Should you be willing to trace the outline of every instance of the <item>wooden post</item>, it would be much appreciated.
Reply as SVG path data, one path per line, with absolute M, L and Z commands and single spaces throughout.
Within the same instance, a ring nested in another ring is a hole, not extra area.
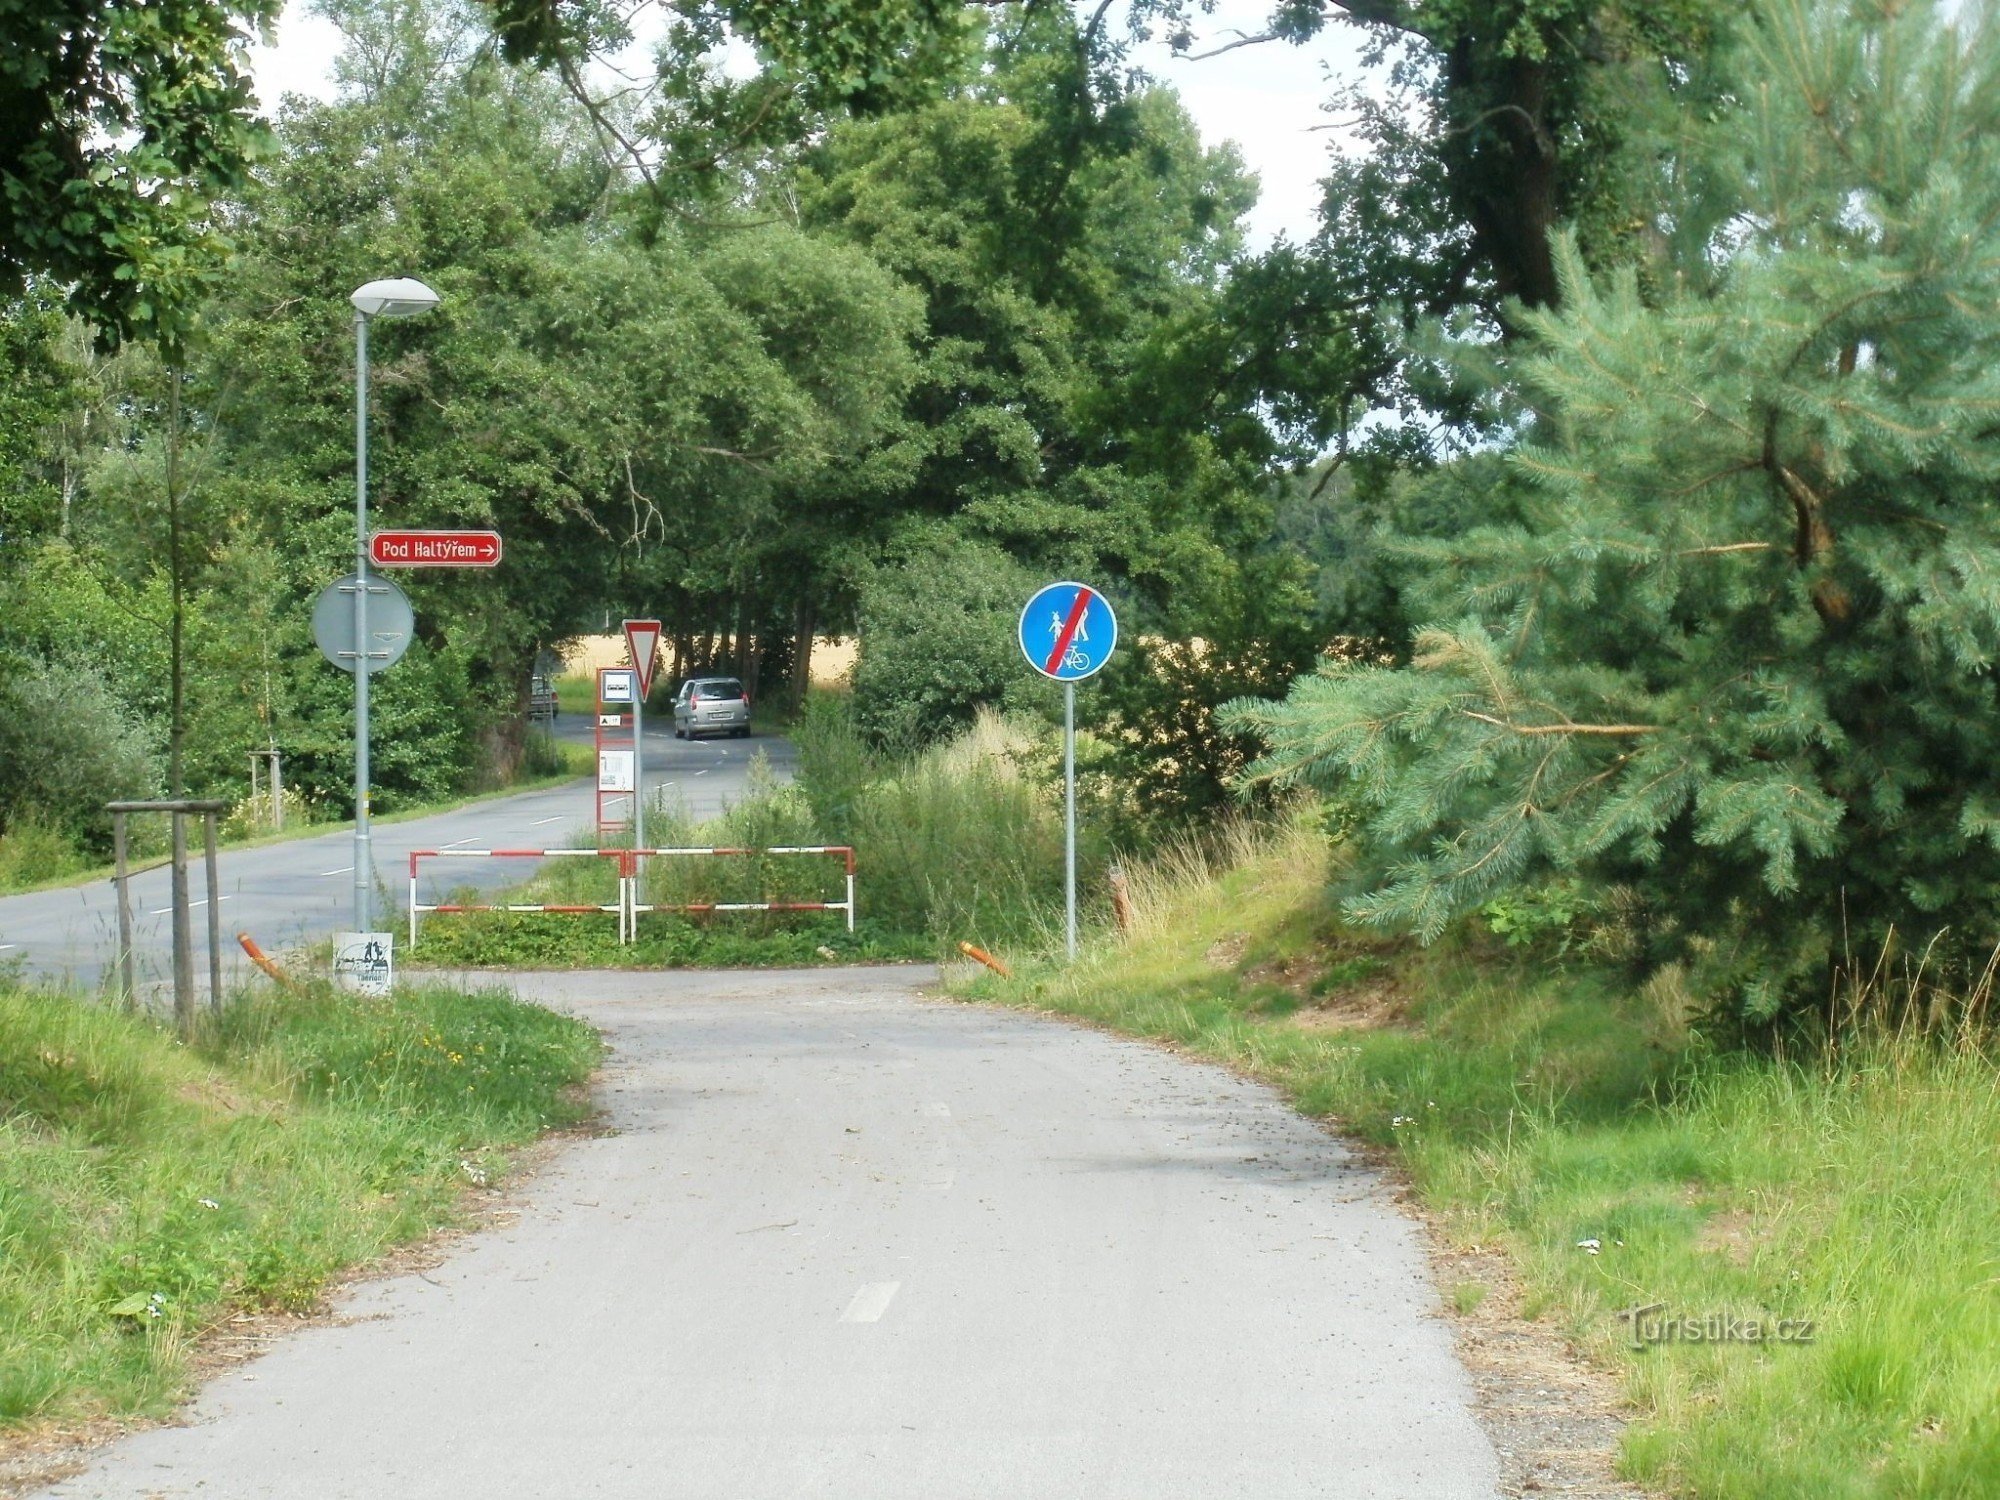
M 1110 891 L 1117 925 L 1121 933 L 1129 933 L 1133 923 L 1133 908 L 1128 883 L 1121 865 L 1113 863 L 1108 872 Z
M 115 881 L 117 898 L 120 945 L 119 964 L 126 1006 L 131 1007 L 137 1005 L 133 925 L 128 879 L 128 854 L 126 814 L 116 810 L 113 815 L 114 846 L 116 867 Z
M 217 814 L 212 810 L 203 813 L 204 825 L 207 906 L 207 929 L 209 949 L 209 997 L 211 1010 L 220 1010 L 223 1001 L 221 957 L 221 933 L 219 911 L 218 828 Z
M 174 1006 L 176 1018 L 183 1039 L 192 1039 L 195 1015 L 192 939 L 188 884 L 186 814 L 177 807 L 171 814 L 171 908 Z

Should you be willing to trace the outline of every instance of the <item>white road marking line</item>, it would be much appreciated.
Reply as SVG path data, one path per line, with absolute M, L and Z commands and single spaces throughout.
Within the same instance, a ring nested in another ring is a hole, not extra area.
M 471 843 L 476 842 L 478 836 L 472 836 L 440 846 L 445 849 L 451 849 L 460 847 Z
M 538 827 L 553 823 L 561 820 L 561 815 L 556 816 L 534 821 L 531 826 Z
M 872 1323 L 878 1321 L 887 1309 L 900 1287 L 900 1281 L 868 1284 L 861 1287 L 838 1320 L 845 1323 Z
M 148 914 L 153 915 L 168 914 L 174 909 L 170 905 L 161 908 L 149 910 Z M 190 908 L 206 906 L 208 903 L 206 898 L 189 902 Z M 218 903 L 232 899 L 232 895 L 224 895 L 218 898 Z
M 10 944 L 0 944 L 0 952 L 10 951 L 18 945 L 9 943 Z
M 315 878 L 327 878 L 353 872 L 353 867 L 349 866 L 333 870 L 322 872 Z
M 694 772 L 694 775 L 699 776 L 708 774 L 707 769 L 702 769 Z

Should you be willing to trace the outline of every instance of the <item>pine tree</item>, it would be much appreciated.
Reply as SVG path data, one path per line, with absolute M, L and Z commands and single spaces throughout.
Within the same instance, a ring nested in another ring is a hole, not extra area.
M 1523 315 L 1530 336 L 1506 354 L 1505 389 L 1522 403 L 1522 432 L 1488 522 L 1446 542 L 1407 544 L 1427 576 L 1430 612 L 1406 666 L 1328 662 L 1281 703 L 1236 706 L 1271 746 L 1256 772 L 1278 782 L 1340 788 L 1363 811 L 1365 854 L 1352 915 L 1435 939 L 1457 915 L 1517 885 L 1564 872 L 1630 887 L 1641 896 L 1655 955 L 1693 958 L 1699 982 L 1753 1021 L 1825 997 L 1829 973 L 1894 930 L 1918 942 L 1945 928 L 1964 944 L 1993 943 L 2000 877 L 2000 339 L 2000 5 L 1994 0 L 1756 0 L 1725 60 L 1724 107 L 1683 125 L 1661 175 L 1679 195 L 1659 221 L 1674 260 L 1643 296 L 1630 273 L 1594 282 L 1571 244 L 1561 252 L 1562 309 Z

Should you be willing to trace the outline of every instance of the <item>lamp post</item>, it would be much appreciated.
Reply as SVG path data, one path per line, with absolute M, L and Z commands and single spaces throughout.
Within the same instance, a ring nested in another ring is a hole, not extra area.
M 356 352 L 356 468 L 355 641 L 354 916 L 355 931 L 370 932 L 373 873 L 370 824 L 368 593 L 369 565 L 367 497 L 368 328 L 371 320 L 378 317 L 407 317 L 427 311 L 439 303 L 439 294 L 413 278 L 372 281 L 353 292 L 349 299 L 355 310 Z

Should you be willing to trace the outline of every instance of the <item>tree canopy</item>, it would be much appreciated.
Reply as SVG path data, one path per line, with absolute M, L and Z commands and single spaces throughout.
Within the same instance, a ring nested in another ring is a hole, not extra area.
M 240 51 L 252 30 L 275 19 L 280 0 L 186 0 L 170 5 L 137 6 L 116 0 L 0 0 L 0 294 L 20 294 L 28 277 L 44 277 L 65 288 L 69 308 L 110 335 L 172 339 L 220 249 L 208 204 L 215 195 L 239 187 L 265 136 Z

